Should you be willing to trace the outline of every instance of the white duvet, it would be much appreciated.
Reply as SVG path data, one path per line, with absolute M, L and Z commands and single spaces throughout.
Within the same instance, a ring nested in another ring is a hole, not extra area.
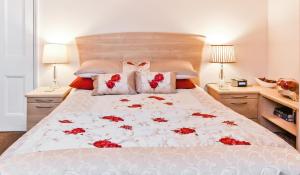
M 0 160 L 0 175 L 29 174 L 117 174 L 162 174 L 269 174 L 300 174 L 300 157 L 297 151 L 271 132 L 248 119 L 236 113 L 217 102 L 209 96 L 200 87 L 192 90 L 180 90 L 175 94 L 163 94 L 155 95 L 151 94 L 102 96 L 95 97 L 90 95 L 91 91 L 75 90 L 69 96 L 54 112 L 41 122 L 18 141 L 6 152 L 2 156 Z

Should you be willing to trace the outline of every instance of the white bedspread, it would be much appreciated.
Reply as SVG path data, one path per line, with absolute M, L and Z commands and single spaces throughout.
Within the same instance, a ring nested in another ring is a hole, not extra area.
M 197 88 L 193 90 L 180 90 L 175 94 L 166 94 L 152 95 L 147 94 L 133 95 L 101 96 L 95 97 L 90 95 L 90 91 L 77 90 L 72 92 L 66 100 L 50 115 L 41 122 L 18 141 L 6 152 L 2 156 L 0 160 L 0 175 L 19 174 L 65 174 L 69 171 L 74 174 L 82 174 L 87 171 L 88 167 L 93 167 L 90 174 L 104 173 L 111 174 L 169 174 L 173 171 L 163 169 L 167 163 L 174 166 L 173 174 L 183 174 L 186 172 L 174 167 L 187 167 L 186 174 L 227 174 L 300 174 L 300 158 L 295 149 L 290 146 L 281 139 L 266 129 L 225 107 L 213 99 L 201 89 Z M 16 165 L 26 167 L 28 171 L 20 171 L 15 168 Z M 147 162 L 148 168 L 140 168 L 140 163 Z M 46 171 L 41 171 L 43 167 L 53 167 Z M 129 160 L 137 162 L 131 164 Z M 149 161 L 155 158 L 155 162 Z M 143 154 L 144 158 L 140 158 Z

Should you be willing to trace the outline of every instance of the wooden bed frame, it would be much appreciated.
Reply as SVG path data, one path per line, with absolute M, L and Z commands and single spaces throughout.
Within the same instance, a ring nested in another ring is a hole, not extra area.
M 126 58 L 135 59 L 151 59 L 149 60 L 176 59 L 185 60 L 191 62 L 193 66 L 196 71 L 200 72 L 201 63 L 202 57 L 202 51 L 205 44 L 205 37 L 201 35 L 187 34 L 176 33 L 144 32 L 136 32 L 132 33 L 123 33 L 101 34 L 89 36 L 85 36 L 76 38 L 80 59 L 81 64 L 86 61 L 96 59 L 128 59 Z M 198 85 L 200 81 L 198 77 L 195 81 Z

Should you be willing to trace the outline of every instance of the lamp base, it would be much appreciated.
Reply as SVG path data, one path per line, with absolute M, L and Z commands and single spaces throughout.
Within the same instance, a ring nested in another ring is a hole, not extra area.
M 227 84 L 226 83 L 224 76 L 224 66 L 222 62 L 221 64 L 220 72 L 219 76 L 219 80 L 218 85 L 219 89 L 224 90 L 228 90 L 229 89 Z
M 61 88 L 60 87 L 55 79 L 54 81 L 53 79 L 53 83 L 51 87 L 50 88 L 54 90 Z
M 57 81 L 56 76 L 56 66 L 54 63 L 53 68 L 53 78 L 52 85 L 48 87 L 49 88 L 45 91 L 48 92 L 53 92 L 58 89 L 60 88 Z
M 221 78 L 218 83 L 218 88 L 221 90 L 229 90 L 229 84 L 226 83 L 224 79 L 222 80 Z
M 226 85 L 225 80 L 223 79 L 219 79 L 218 83 L 218 87 L 221 89 L 225 87 Z
M 59 84 L 52 82 L 54 83 L 50 86 L 46 88 L 48 89 L 45 89 L 45 92 L 53 92 L 60 88 L 61 87 L 57 85 Z

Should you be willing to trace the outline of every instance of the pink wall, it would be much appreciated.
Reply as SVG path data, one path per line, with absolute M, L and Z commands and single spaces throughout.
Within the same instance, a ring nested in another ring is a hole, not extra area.
M 213 44 L 234 44 L 236 47 L 237 59 L 238 63 L 225 66 L 225 74 L 228 79 L 237 76 L 247 78 L 250 82 L 254 82 L 254 77 L 261 76 L 265 76 L 267 72 L 267 0 L 189 0 L 187 1 L 179 0 L 85 0 L 40 0 L 38 3 L 38 32 L 40 41 L 40 52 L 43 41 L 52 42 L 66 43 L 70 44 L 71 65 L 58 66 L 60 84 L 67 84 L 74 78 L 72 74 L 78 66 L 78 58 L 74 43 L 74 38 L 78 36 L 102 33 L 140 31 L 174 32 L 191 33 L 206 35 L 208 43 Z M 201 75 L 202 85 L 211 82 L 216 82 L 218 78 L 219 65 L 208 63 L 207 53 L 205 51 Z M 43 65 L 39 62 L 38 71 L 38 79 L 39 85 L 49 85 L 51 82 L 51 68 Z
M 269 24 L 268 33 L 268 76 L 276 79 L 281 77 L 286 78 L 294 78 L 300 80 L 299 66 L 300 62 L 300 52 L 299 54 L 300 46 L 300 16 L 299 12 L 300 6 L 299 0 L 269 0 L 268 5 L 268 26 Z

